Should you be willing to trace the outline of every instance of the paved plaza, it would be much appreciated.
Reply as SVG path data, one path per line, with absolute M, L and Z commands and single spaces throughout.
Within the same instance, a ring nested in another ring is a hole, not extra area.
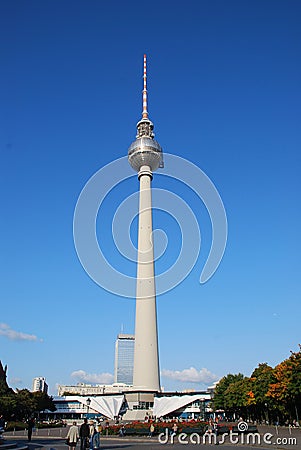
M 227 450 L 252 449 L 260 448 L 265 450 L 276 449 L 301 450 L 301 429 L 289 429 L 286 427 L 280 427 L 277 429 L 273 426 L 259 426 L 258 429 L 261 439 L 260 445 L 246 442 L 242 445 L 240 441 L 235 445 L 227 440 L 223 444 L 219 443 L 219 447 L 225 446 Z M 101 440 L 101 445 L 100 450 L 119 449 L 134 449 L 145 448 L 158 450 L 161 447 L 171 447 L 177 450 L 184 449 L 196 449 L 198 446 L 206 450 L 212 449 L 216 445 L 205 443 L 196 444 L 191 443 L 189 437 L 186 443 L 179 444 L 177 437 L 172 444 L 169 437 L 168 443 L 164 444 L 160 443 L 157 435 L 151 439 L 134 437 L 126 437 L 122 438 L 113 436 L 103 436 Z M 58 428 L 56 429 L 41 429 L 34 433 L 32 441 L 28 443 L 25 431 L 9 432 L 5 433 L 5 437 L 6 443 L 16 442 L 20 445 L 28 445 L 29 450 L 68 450 L 68 446 L 64 443 L 68 428 Z M 270 444 L 263 443 L 263 436 L 269 434 L 268 440 Z M 221 442 L 221 435 L 216 441 Z M 79 443 L 75 449 L 80 450 Z M 295 441 L 289 440 L 294 437 Z

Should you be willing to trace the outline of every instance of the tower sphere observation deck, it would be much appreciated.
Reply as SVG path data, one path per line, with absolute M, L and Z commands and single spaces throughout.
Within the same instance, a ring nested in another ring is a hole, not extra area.
M 162 167 L 162 150 L 160 146 L 157 141 L 149 137 L 145 136 L 136 139 L 130 146 L 128 152 L 128 159 L 130 164 L 135 171 L 139 172 L 142 166 L 148 166 L 152 172 L 156 171 L 160 167 Z

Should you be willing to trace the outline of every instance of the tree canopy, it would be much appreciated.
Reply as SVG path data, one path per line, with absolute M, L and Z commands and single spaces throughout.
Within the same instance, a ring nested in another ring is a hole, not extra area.
M 291 352 L 291 356 L 273 368 L 266 363 L 260 363 L 254 370 L 250 377 L 246 377 L 242 374 L 229 374 L 221 379 L 215 389 L 213 402 L 215 409 L 221 409 L 225 411 L 226 415 L 232 418 L 239 416 L 255 420 L 282 422 L 295 419 L 299 422 L 299 415 L 301 411 L 301 346 L 299 345 L 299 352 Z
M 26 420 L 35 413 L 45 410 L 55 411 L 55 407 L 53 402 L 53 398 L 42 392 L 31 392 L 27 389 L 17 390 L 17 393 L 7 385 L 6 376 L 7 367 L 4 370 L 0 360 L 0 413 L 3 414 L 5 420 Z

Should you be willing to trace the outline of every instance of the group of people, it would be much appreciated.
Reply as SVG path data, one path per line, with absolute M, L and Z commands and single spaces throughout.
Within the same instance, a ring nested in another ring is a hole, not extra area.
M 69 429 L 66 437 L 69 448 L 71 450 L 75 448 L 79 439 L 80 439 L 80 449 L 85 450 L 88 448 L 91 450 L 100 448 L 100 435 L 103 427 L 99 424 L 95 425 L 95 422 L 91 419 L 88 424 L 88 421 L 86 417 L 83 423 L 79 429 L 75 421 Z

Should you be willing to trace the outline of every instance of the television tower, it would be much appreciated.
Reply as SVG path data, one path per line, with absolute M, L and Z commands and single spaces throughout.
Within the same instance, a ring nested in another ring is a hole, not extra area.
M 144 55 L 143 90 L 143 103 L 142 118 L 137 124 L 137 132 L 136 139 L 130 146 L 128 150 L 128 160 L 133 169 L 138 172 L 138 178 L 140 186 L 139 191 L 138 249 L 137 266 L 136 303 L 135 337 L 133 384 L 134 388 L 144 390 L 160 392 L 158 344 L 155 284 L 152 218 L 152 202 L 151 183 L 154 171 L 163 166 L 162 149 L 154 138 L 153 125 L 148 116 L 147 103 L 147 92 L 146 55 Z

